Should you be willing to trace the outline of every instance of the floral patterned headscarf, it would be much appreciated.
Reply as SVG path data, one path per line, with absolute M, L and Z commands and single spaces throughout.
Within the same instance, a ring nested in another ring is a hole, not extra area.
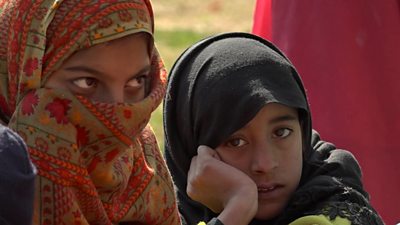
M 31 157 L 38 170 L 39 176 L 36 183 L 36 198 L 33 224 L 117 224 L 121 222 L 136 222 L 146 224 L 180 224 L 171 177 L 163 160 L 152 131 L 148 124 L 151 113 L 160 103 L 165 92 L 166 72 L 155 47 L 151 46 L 152 75 L 150 92 L 142 101 L 131 104 L 118 103 L 112 104 L 92 101 L 82 96 L 75 95 L 67 91 L 43 88 L 50 75 L 59 68 L 63 62 L 75 52 L 91 46 L 140 32 L 153 35 L 153 14 L 149 0 L 0 0 L 0 112 L 2 120 L 21 135 L 29 147 Z

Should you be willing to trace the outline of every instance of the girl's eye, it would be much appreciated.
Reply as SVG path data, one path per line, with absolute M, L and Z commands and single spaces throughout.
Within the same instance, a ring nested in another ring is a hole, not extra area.
M 129 81 L 127 85 L 129 87 L 137 88 L 138 87 L 144 86 L 149 76 L 147 75 L 142 75 L 138 76 Z
M 93 78 L 87 77 L 81 77 L 83 78 L 79 78 L 72 81 L 74 85 L 78 86 L 80 88 L 84 89 L 88 89 L 93 88 L 97 86 L 97 80 Z
M 291 134 L 292 132 L 292 130 L 288 128 L 282 128 L 278 129 L 274 132 L 273 137 L 278 138 L 285 138 Z
M 240 147 L 248 143 L 244 140 L 240 138 L 234 138 L 229 140 L 226 143 L 227 146 L 230 147 Z

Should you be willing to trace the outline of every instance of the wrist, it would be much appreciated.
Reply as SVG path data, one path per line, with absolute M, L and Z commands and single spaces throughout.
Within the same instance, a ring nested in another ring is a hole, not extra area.
M 254 188 L 253 186 L 246 187 L 242 187 L 242 190 L 227 202 L 224 207 L 223 211 L 219 214 L 218 219 L 225 225 L 245 225 L 249 224 L 254 217 L 257 212 L 258 206 L 258 194 L 257 189 L 254 184 Z

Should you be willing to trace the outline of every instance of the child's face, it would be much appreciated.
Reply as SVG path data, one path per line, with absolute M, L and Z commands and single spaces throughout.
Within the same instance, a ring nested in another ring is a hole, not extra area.
M 111 103 L 132 103 L 142 100 L 146 94 L 146 86 L 150 79 L 150 57 L 149 57 L 147 40 L 145 34 L 135 34 L 129 36 L 87 48 L 77 52 L 67 59 L 59 69 L 52 74 L 44 87 L 68 90 L 75 94 L 82 95 L 92 100 Z
M 297 110 L 277 103 L 271 103 L 264 106 L 251 121 L 242 128 L 238 130 L 220 145 L 216 149 L 222 160 L 226 163 L 239 169 L 248 175 L 256 184 L 258 188 L 258 210 L 256 216 L 257 219 L 270 219 L 280 214 L 286 205 L 290 197 L 297 187 L 299 183 L 302 171 L 302 141 L 301 128 L 299 122 Z

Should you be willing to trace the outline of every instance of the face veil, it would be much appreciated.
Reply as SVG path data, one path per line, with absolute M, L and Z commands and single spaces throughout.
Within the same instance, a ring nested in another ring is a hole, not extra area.
M 0 28 L 2 37 L 0 41 L 0 103 L 2 116 L 9 127 L 18 132 L 27 144 L 31 158 L 38 170 L 34 224 L 69 224 L 74 222 L 84 224 L 107 224 L 123 222 L 136 222 L 146 224 L 179 224 L 179 219 L 171 178 L 160 153 L 152 129 L 147 125 L 152 113 L 162 101 L 166 84 L 166 73 L 162 61 L 153 45 L 154 19 L 150 1 L 144 0 L 81 1 L 75 0 L 42 0 L 36 1 L 24 0 L 0 1 Z M 132 104 L 118 103 L 112 104 L 94 101 L 67 91 L 44 88 L 45 84 L 52 72 L 56 71 L 65 60 L 79 50 L 137 33 L 146 33 L 150 39 L 151 82 L 147 96 L 141 101 Z

